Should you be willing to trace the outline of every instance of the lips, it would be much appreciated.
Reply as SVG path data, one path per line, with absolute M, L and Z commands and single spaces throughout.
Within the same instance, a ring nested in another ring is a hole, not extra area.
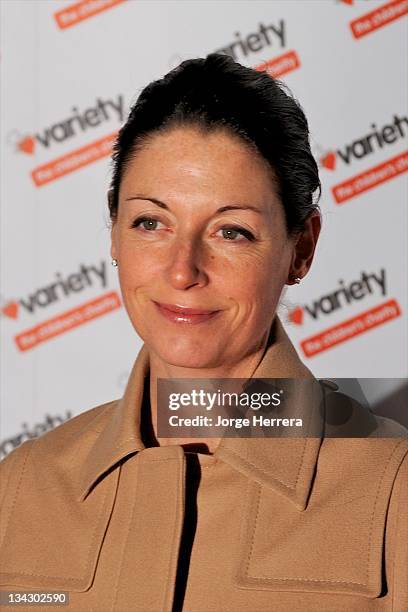
M 155 302 L 159 306 L 168 310 L 172 312 L 188 315 L 203 315 L 210 314 L 217 311 L 210 310 L 196 309 L 175 305 Z
M 154 303 L 159 312 L 167 319 L 175 323 L 183 323 L 192 324 L 207 322 L 220 312 L 219 310 L 208 310 L 186 307 L 178 305 L 159 303 L 154 301 Z

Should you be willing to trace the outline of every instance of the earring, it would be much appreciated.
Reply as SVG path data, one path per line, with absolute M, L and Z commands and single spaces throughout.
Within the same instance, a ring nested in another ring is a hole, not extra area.
M 301 277 L 293 276 L 295 275 L 290 275 L 289 280 L 290 282 L 287 284 L 299 284 L 301 281 L 302 280 Z
M 116 259 L 112 259 L 111 261 L 111 265 L 114 267 L 117 267 L 118 265 L 118 263 Z

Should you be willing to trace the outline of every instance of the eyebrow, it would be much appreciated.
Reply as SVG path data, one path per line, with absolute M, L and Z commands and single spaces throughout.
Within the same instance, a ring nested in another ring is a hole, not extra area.
M 214 214 L 225 212 L 231 210 L 251 210 L 259 214 L 262 213 L 257 207 L 247 204 L 234 205 L 232 204 L 223 206 L 217 209 Z M 137 195 L 135 195 L 125 199 L 125 201 L 138 200 L 142 200 L 149 201 L 155 204 L 161 208 L 167 210 L 171 210 L 168 205 L 161 201 L 156 198 Z

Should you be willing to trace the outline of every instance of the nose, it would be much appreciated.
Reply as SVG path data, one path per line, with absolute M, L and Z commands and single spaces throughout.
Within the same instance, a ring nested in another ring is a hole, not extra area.
M 174 289 L 185 290 L 195 286 L 205 286 L 208 282 L 208 276 L 205 270 L 204 259 L 204 248 L 199 239 L 190 238 L 185 236 L 173 243 L 171 253 L 169 253 L 169 264 L 167 269 L 169 282 Z

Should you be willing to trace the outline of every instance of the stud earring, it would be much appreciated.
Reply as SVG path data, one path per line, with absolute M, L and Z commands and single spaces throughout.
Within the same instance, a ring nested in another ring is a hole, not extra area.
M 114 267 L 117 267 L 118 265 L 118 263 L 116 259 L 112 259 L 111 261 L 111 265 Z
M 301 281 L 302 280 L 301 277 L 293 276 L 295 275 L 290 275 L 288 284 L 299 284 Z

